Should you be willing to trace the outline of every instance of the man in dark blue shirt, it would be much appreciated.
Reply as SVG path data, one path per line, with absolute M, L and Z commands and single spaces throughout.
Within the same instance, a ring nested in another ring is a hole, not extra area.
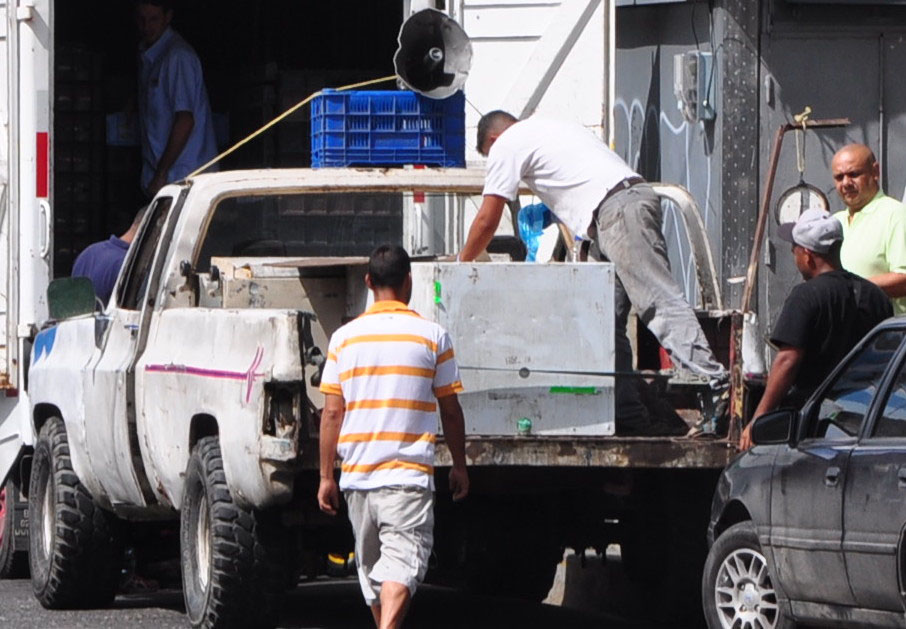
M 83 250 L 76 259 L 72 271 L 72 277 L 87 277 L 91 280 L 98 298 L 105 304 L 109 301 L 119 272 L 129 247 L 137 232 L 147 207 L 143 206 L 137 213 L 129 229 L 119 237 L 112 235 L 106 240 L 94 243 Z

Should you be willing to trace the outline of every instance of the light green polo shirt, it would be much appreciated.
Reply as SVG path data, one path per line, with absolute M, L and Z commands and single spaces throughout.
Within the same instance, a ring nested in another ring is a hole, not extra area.
M 844 269 L 866 278 L 889 272 L 906 273 L 906 205 L 886 195 L 880 189 L 875 197 L 849 220 L 849 210 L 844 210 L 834 214 L 842 224 L 844 239 L 841 250 L 841 261 Z M 906 297 L 891 299 L 895 315 L 906 313 Z

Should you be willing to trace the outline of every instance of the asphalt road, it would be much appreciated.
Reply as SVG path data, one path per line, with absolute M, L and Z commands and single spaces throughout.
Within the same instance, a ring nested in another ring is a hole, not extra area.
M 407 622 L 408 628 L 551 627 L 563 628 L 588 627 L 611 629 L 650 626 L 645 624 L 621 621 L 610 615 L 561 607 L 470 595 L 442 587 L 422 586 L 414 599 Z M 107 627 L 151 628 L 156 629 L 183 628 L 188 626 L 182 611 L 182 595 L 180 591 L 163 591 L 148 595 L 120 596 L 110 609 L 81 611 L 50 611 L 42 609 L 33 596 L 29 580 L 0 580 L 0 628 L 11 629 L 39 627 L 43 629 L 99 629 Z M 373 625 L 355 580 L 317 580 L 303 583 L 288 596 L 280 627 L 288 629 L 319 628 L 370 629 Z

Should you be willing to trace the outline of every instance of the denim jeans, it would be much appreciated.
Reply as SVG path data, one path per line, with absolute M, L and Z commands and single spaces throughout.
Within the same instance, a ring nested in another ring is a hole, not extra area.
M 601 202 L 595 213 L 594 229 L 589 230 L 604 258 L 614 263 L 616 274 L 615 301 L 615 366 L 617 371 L 630 371 L 632 367 L 631 347 L 626 332 L 630 305 L 634 306 L 641 320 L 657 339 L 677 366 L 710 379 L 727 379 L 727 371 L 715 358 L 694 312 L 671 274 L 665 239 L 662 232 L 662 212 L 659 199 L 649 184 L 641 183 L 615 193 Z M 617 378 L 616 398 L 618 417 L 646 416 L 635 382 L 628 378 Z

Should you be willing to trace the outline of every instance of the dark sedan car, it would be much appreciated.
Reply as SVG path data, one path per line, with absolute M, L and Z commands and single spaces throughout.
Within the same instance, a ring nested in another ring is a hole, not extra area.
M 793 627 L 798 623 L 822 626 L 906 626 L 906 429 L 906 317 L 883 322 L 864 338 L 835 370 L 800 411 L 789 409 L 766 414 L 755 421 L 752 432 L 754 447 L 734 460 L 722 474 L 714 497 L 709 535 L 710 550 L 703 578 L 703 605 L 709 628 L 744 628 Z

